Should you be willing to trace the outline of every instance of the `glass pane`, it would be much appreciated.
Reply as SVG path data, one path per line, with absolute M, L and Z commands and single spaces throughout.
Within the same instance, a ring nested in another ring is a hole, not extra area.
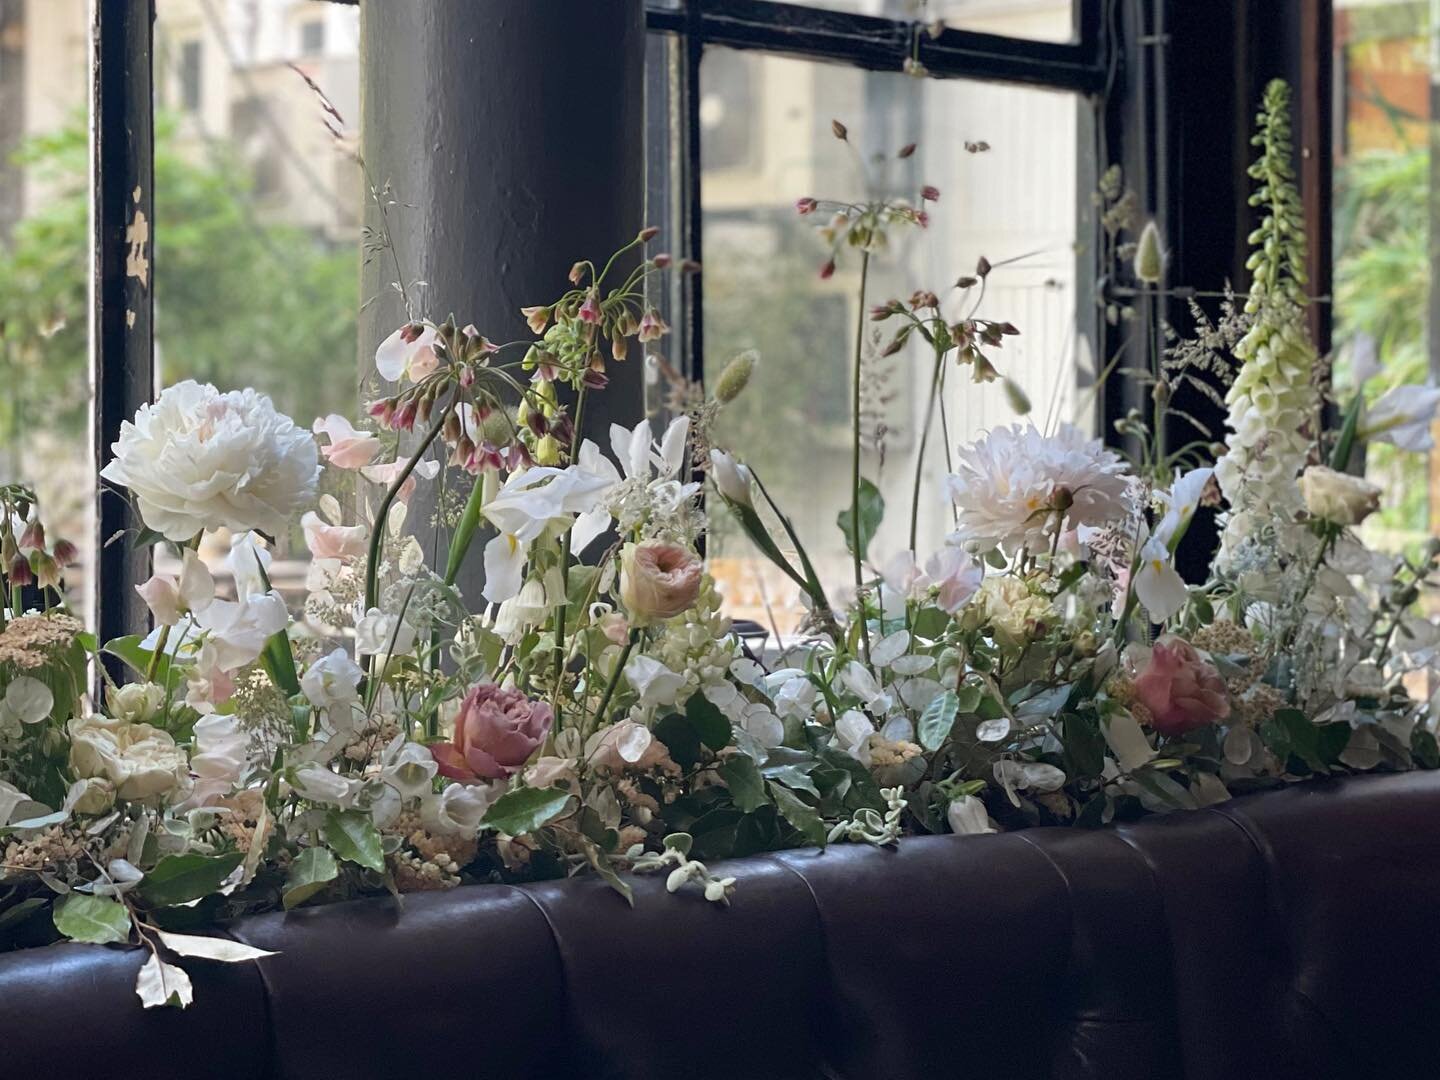
M 67 574 L 67 599 L 76 614 L 91 612 L 87 589 L 94 556 L 93 506 L 95 471 L 87 435 L 90 413 L 88 285 L 90 238 L 88 179 L 89 24 L 87 0 L 54 0 L 46 4 L 0 3 L 0 335 L 4 392 L 0 397 L 0 484 L 23 483 L 37 491 L 49 541 L 65 538 L 77 546 L 81 559 Z
M 850 376 L 859 308 L 859 254 L 844 251 L 832 278 L 817 273 L 829 250 L 816 233 L 826 214 L 796 215 L 795 198 L 864 200 L 866 174 L 894 194 L 917 193 L 924 183 L 939 188 L 928 229 L 896 228 L 888 251 L 872 262 L 866 307 L 928 289 L 940 294 L 948 320 L 973 315 L 1018 326 L 994 360 L 1032 398 L 1037 426 L 1071 418 L 1088 427 L 1089 406 L 1078 391 L 1075 324 L 1077 100 L 1069 95 L 976 82 L 927 80 L 719 49 L 706 51 L 701 81 L 704 331 L 707 373 L 713 381 L 730 356 L 753 347 L 762 357 L 749 388 L 720 418 L 714 438 L 752 464 L 788 513 L 826 581 L 841 586 L 852 577 L 836 514 L 850 503 Z M 895 355 L 884 357 L 867 320 L 863 421 L 868 443 L 862 469 L 889 501 L 883 526 L 869 551 L 873 563 L 907 547 L 918 443 L 930 394 L 934 355 L 917 339 Z M 799 615 L 792 586 L 775 577 L 721 514 L 714 514 L 710 553 L 734 616 L 792 626 Z M 968 369 L 949 367 L 943 393 L 950 448 L 1017 416 L 1000 381 L 975 385 Z M 939 545 L 952 523 L 944 490 L 946 441 L 937 424 L 927 445 L 919 499 L 918 546 L 922 558 Z M 959 277 L 973 273 L 982 255 L 993 265 L 983 297 L 952 288 Z M 832 135 L 832 118 L 849 126 L 849 145 Z M 910 141 L 919 148 L 903 161 L 894 152 Z
M 162 386 L 192 378 L 228 391 L 253 385 L 304 428 L 332 411 L 354 418 L 359 392 L 355 359 L 362 176 L 353 151 L 359 119 L 358 11 L 354 6 L 292 0 L 240 4 L 211 0 L 158 0 L 155 39 L 156 153 L 155 209 L 156 225 L 155 325 L 158 378 Z M 298 603 L 302 597 L 307 551 L 297 526 L 290 536 L 277 537 L 271 575 L 276 587 Z M 317 99 L 295 68 L 317 83 L 347 123 L 339 138 L 326 129 Z M 218 577 L 226 574 L 227 537 L 209 539 L 203 554 Z
M 923 22 L 941 21 L 948 27 L 1032 40 L 1067 42 L 1074 39 L 1074 0 L 790 0 L 803 6 L 816 7 L 852 13 Z
M 1334 185 L 1334 326 L 1342 381 L 1357 357 L 1374 356 L 1382 371 L 1366 385 L 1372 398 L 1395 384 L 1432 382 L 1440 368 L 1440 337 L 1430 331 L 1431 285 L 1435 255 L 1428 239 L 1437 210 L 1437 182 L 1432 163 L 1436 93 L 1429 61 L 1436 31 L 1429 2 L 1380 3 L 1339 0 L 1335 14 L 1337 104 Z M 1395 549 L 1415 545 L 1440 532 L 1440 456 L 1402 452 L 1390 446 L 1372 443 L 1367 452 L 1367 476 L 1387 490 L 1381 512 L 1365 523 L 1366 538 L 1377 547 Z

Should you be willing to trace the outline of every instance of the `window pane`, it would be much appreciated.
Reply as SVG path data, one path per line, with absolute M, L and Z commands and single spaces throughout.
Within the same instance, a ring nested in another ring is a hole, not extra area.
M 362 177 L 352 151 L 358 123 L 358 10 L 353 6 L 290 0 L 244 3 L 222 0 L 159 0 L 155 39 L 156 141 L 155 162 L 155 324 L 157 377 L 162 386 L 192 378 L 228 390 L 254 386 L 303 427 L 333 411 L 353 418 L 359 395 L 355 360 Z M 308 553 L 297 529 L 277 541 L 272 577 L 277 588 L 299 601 Z M 340 142 L 326 129 L 316 98 L 292 64 L 322 88 L 349 126 Z M 218 575 L 225 572 L 226 537 L 207 542 L 204 554 Z
M 825 581 L 841 586 L 852 577 L 836 514 L 850 503 L 850 378 L 859 300 L 858 254 L 843 252 L 833 278 L 822 280 L 817 272 L 828 250 L 816 234 L 817 216 L 798 217 L 795 198 L 865 199 L 860 160 L 831 133 L 831 119 L 844 121 L 869 173 L 896 194 L 916 193 L 924 183 L 941 189 L 928 229 L 895 229 L 890 250 L 873 261 L 867 307 L 926 288 L 943 296 L 948 319 L 969 315 L 977 293 L 965 297 L 950 287 L 984 256 L 995 265 L 975 315 L 1018 326 L 994 361 L 1031 396 L 1037 425 L 1071 418 L 1088 427 L 1089 403 L 1079 394 L 1075 339 L 1075 281 L 1077 100 L 1069 95 L 975 82 L 926 80 L 715 48 L 706 52 L 701 74 L 704 330 L 707 372 L 713 381 L 730 356 L 752 347 L 762 356 L 750 387 L 720 419 L 715 438 L 753 465 L 793 520 Z M 918 340 L 893 357 L 880 357 L 867 320 L 864 425 L 871 442 L 862 466 L 889 502 L 883 527 L 869 550 L 875 563 L 907 546 L 917 447 L 932 375 L 931 355 Z M 766 603 L 781 623 L 795 623 L 794 589 L 772 574 L 721 513 L 712 519 L 712 563 L 737 616 L 767 621 Z M 1016 418 L 1001 383 L 973 384 L 968 367 L 947 369 L 944 397 L 951 449 L 984 429 Z M 945 442 L 937 423 L 927 447 L 919 511 L 920 556 L 937 548 L 951 523 L 944 492 Z M 894 151 L 912 141 L 920 146 L 908 160 L 896 160 Z M 967 143 L 988 142 L 989 151 L 967 151 Z M 884 166 L 870 158 L 886 151 Z
M 1434 27 L 1428 2 L 1368 3 L 1339 0 L 1335 14 L 1337 105 L 1334 186 L 1334 326 L 1342 380 L 1360 354 L 1374 355 L 1383 369 L 1366 387 L 1372 399 L 1394 384 L 1432 382 L 1440 368 L 1440 339 L 1429 330 L 1433 255 L 1428 240 L 1437 209 L 1432 154 L 1435 95 L 1429 61 Z M 1365 523 L 1366 538 L 1381 548 L 1397 549 L 1419 543 L 1440 531 L 1440 458 L 1372 444 L 1367 452 L 1367 477 L 1387 489 L 1381 512 Z
M 1074 38 L 1074 0 L 790 0 L 801 5 L 889 18 L 927 22 L 939 20 L 949 27 L 1031 40 L 1067 42 Z
M 45 4 L 0 2 L 0 335 L 4 392 L 0 396 L 0 484 L 23 483 L 37 490 L 49 540 L 65 538 L 78 546 L 82 560 L 67 574 L 68 600 L 76 614 L 91 612 L 86 589 L 94 558 L 93 496 L 95 475 L 87 438 L 92 396 L 89 374 L 88 255 L 90 248 L 87 123 L 89 93 L 88 6 L 85 0 L 54 0 Z

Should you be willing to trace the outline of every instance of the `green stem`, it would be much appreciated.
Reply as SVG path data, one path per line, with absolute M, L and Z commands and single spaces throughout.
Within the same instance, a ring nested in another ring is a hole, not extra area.
M 925 453 L 934 418 L 936 401 L 938 397 L 945 353 L 937 347 L 930 393 L 925 420 L 917 452 L 910 523 L 909 545 L 912 552 L 916 551 L 918 534 L 918 517 Z
M 860 496 L 861 480 L 861 415 L 862 357 L 866 316 L 865 304 L 870 252 L 862 249 L 859 289 L 859 299 L 852 379 L 852 471 L 851 484 L 852 494 L 851 511 L 852 515 L 851 544 L 861 635 L 867 660 L 870 654 L 868 623 L 862 601 L 864 578 L 862 560 Z
M 594 715 L 597 726 L 603 723 L 604 713 L 614 695 L 631 653 L 641 634 L 639 628 L 631 631 L 630 636 L 619 657 L 614 671 Z
M 452 536 L 448 551 L 444 582 L 448 586 L 453 586 L 477 528 L 484 496 L 485 470 L 481 469 L 476 475 L 466 504 Z
M 557 613 L 552 699 L 552 710 L 555 728 L 559 729 L 561 717 L 560 691 L 563 679 L 568 613 L 569 566 L 571 555 L 573 524 L 563 535 L 560 563 L 562 594 Z M 569 449 L 568 464 L 574 463 L 578 447 L 587 387 L 582 383 L 577 393 L 571 445 Z

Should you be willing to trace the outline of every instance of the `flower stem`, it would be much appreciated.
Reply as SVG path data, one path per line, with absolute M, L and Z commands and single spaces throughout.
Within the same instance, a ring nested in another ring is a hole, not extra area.
M 641 636 L 641 631 L 637 628 L 632 631 L 618 659 L 613 673 L 594 715 L 597 726 L 603 723 L 604 714 L 616 690 L 632 651 Z
M 862 357 L 866 316 L 866 293 L 870 252 L 862 249 L 857 323 L 852 380 L 852 459 L 851 546 L 861 634 L 866 658 L 870 655 L 868 624 L 861 598 L 864 581 L 862 561 L 860 494 L 861 486 L 861 412 Z
M 945 353 L 937 346 L 936 351 L 935 363 L 926 415 L 917 452 L 910 522 L 909 545 L 912 552 L 916 551 L 918 535 L 918 515 L 926 447 L 933 423 L 936 403 L 939 393 Z

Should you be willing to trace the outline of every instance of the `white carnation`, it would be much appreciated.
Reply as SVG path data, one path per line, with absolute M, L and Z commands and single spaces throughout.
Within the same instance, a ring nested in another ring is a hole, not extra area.
M 973 550 L 986 551 L 998 548 L 1009 554 L 1049 547 L 1059 527 L 1100 526 L 1120 521 L 1130 515 L 1132 478 L 1123 460 L 1097 440 L 1089 438 L 1072 425 L 1064 424 L 1055 435 L 1045 436 L 1032 426 L 999 427 L 958 451 L 957 471 L 948 478 L 949 490 L 959 512 L 958 540 Z
M 274 535 L 315 501 L 319 474 L 317 447 L 310 433 L 276 410 L 268 397 L 251 389 L 221 393 L 215 387 L 188 380 L 166 388 L 155 403 L 140 408 L 133 422 L 123 423 L 119 439 L 112 447 L 114 458 L 100 473 L 106 480 L 127 486 L 136 497 L 144 523 L 173 541 L 187 541 L 201 531 L 224 527 L 242 533 L 254 528 Z

